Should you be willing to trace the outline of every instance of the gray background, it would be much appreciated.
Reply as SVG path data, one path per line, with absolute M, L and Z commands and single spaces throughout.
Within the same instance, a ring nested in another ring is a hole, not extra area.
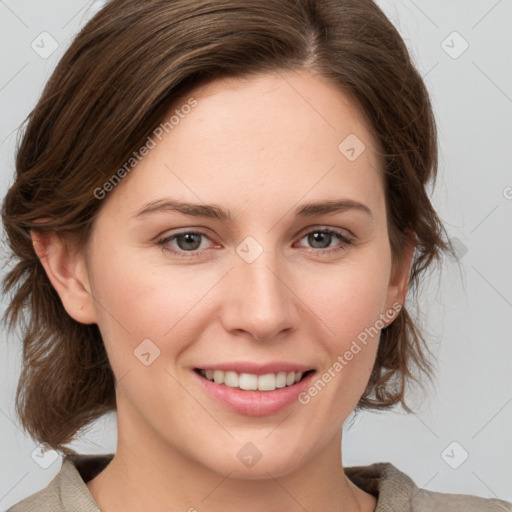
M 413 478 L 418 486 L 437 491 L 473 494 L 512 501 L 512 335 L 512 273 L 509 266 L 512 259 L 512 149 L 512 33 L 510 27 L 512 8 L 511 0 L 405 0 L 401 2 L 388 0 L 379 2 L 403 36 L 431 92 L 438 122 L 441 154 L 440 175 L 433 200 L 458 250 L 458 261 L 447 261 L 441 273 L 434 275 L 420 298 L 421 318 L 438 364 L 436 383 L 426 393 L 414 392 L 409 396 L 416 413 L 407 415 L 399 410 L 385 413 L 361 413 L 346 423 L 343 444 L 345 466 L 390 461 Z M 17 127 L 32 109 L 47 78 L 79 28 L 101 6 L 102 2 L 19 0 L 0 0 L 0 196 L 4 193 L 12 178 Z M 47 484 L 60 468 L 60 459 L 53 451 L 42 457 L 35 443 L 20 430 L 13 406 L 20 361 L 19 336 L 2 332 L 0 342 L 0 511 Z M 84 453 L 114 452 L 116 443 L 115 416 L 110 414 L 88 429 L 74 446 Z

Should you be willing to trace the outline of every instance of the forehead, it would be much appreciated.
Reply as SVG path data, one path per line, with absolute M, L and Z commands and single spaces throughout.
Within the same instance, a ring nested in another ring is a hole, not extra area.
M 378 200 L 382 192 L 381 164 L 377 145 L 363 117 L 355 105 L 336 84 L 308 73 L 291 71 L 243 78 L 223 78 L 192 90 L 175 102 L 167 118 L 173 117 L 172 129 L 164 130 L 160 140 L 152 136 L 156 144 L 128 178 L 124 180 L 115 192 L 117 202 L 126 200 L 123 208 L 135 209 L 142 200 L 157 200 L 165 194 L 188 200 L 230 203 L 246 210 L 253 204 L 260 209 L 275 201 L 296 201 L 307 194 L 309 200 L 331 196 L 348 196 L 355 200 Z M 183 108 L 192 98 L 195 103 L 194 108 Z
M 304 71 L 284 71 L 280 72 L 235 78 L 222 78 L 193 90 L 178 100 L 172 110 L 177 110 L 192 96 L 198 104 L 193 111 L 192 121 L 182 122 L 182 126 L 193 127 L 196 137 L 201 137 L 201 143 L 208 146 L 208 141 L 222 139 L 231 144 L 231 150 L 236 144 L 243 149 L 260 150 L 249 155 L 253 158 L 262 153 L 264 158 L 277 152 L 290 154 L 291 149 L 297 157 L 305 155 L 309 156 L 318 151 L 333 150 L 336 157 L 340 157 L 339 144 L 350 134 L 357 135 L 369 150 L 377 151 L 377 145 L 370 131 L 363 114 L 352 99 L 336 84 L 320 75 Z M 223 146 L 215 154 L 222 153 L 227 148 Z M 180 135 L 186 136 L 184 129 L 180 127 Z

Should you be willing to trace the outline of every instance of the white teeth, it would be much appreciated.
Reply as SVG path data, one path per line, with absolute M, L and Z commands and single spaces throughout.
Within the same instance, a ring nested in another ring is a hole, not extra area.
M 303 372 L 285 372 L 271 373 L 263 375 L 258 375 L 246 373 L 239 374 L 233 371 L 224 372 L 219 370 L 200 370 L 201 375 L 209 380 L 219 384 L 223 384 L 229 387 L 238 388 L 245 390 L 273 391 L 277 389 L 292 385 L 300 381 L 303 376 Z
M 275 384 L 276 388 L 282 388 L 286 386 L 286 382 L 287 376 L 286 372 L 278 372 L 276 376 L 276 382 Z
M 258 388 L 258 378 L 256 375 L 252 374 L 242 373 L 239 377 L 239 387 L 244 390 L 257 390 Z
M 216 369 L 213 373 L 213 379 L 215 383 L 219 384 L 223 384 L 224 382 L 224 372 L 217 370 Z M 205 376 L 211 380 L 206 374 Z
M 265 391 L 272 391 L 276 389 L 275 382 L 275 375 L 273 374 L 266 374 L 258 376 L 258 390 Z
M 238 387 L 239 383 L 239 376 L 236 372 L 230 371 L 224 373 L 224 383 L 226 386 L 235 388 Z

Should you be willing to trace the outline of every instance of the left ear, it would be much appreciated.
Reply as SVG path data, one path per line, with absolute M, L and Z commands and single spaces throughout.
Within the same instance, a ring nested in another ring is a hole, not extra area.
M 415 233 L 408 228 L 405 232 L 405 238 L 400 261 L 394 261 L 392 267 L 390 279 L 388 287 L 388 292 L 386 304 L 387 309 L 395 309 L 397 303 L 403 306 L 406 298 L 409 286 L 411 266 L 414 256 L 417 238 Z

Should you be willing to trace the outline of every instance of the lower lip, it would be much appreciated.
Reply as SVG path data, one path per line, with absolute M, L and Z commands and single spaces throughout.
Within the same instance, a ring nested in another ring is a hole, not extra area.
M 306 389 L 310 384 L 315 372 L 310 373 L 297 383 L 283 388 L 279 388 L 273 391 L 247 391 L 230 387 L 210 381 L 193 371 L 194 375 L 198 378 L 200 383 L 210 396 L 231 410 L 243 415 L 252 416 L 263 416 L 275 414 L 285 409 L 298 400 L 298 395 Z

